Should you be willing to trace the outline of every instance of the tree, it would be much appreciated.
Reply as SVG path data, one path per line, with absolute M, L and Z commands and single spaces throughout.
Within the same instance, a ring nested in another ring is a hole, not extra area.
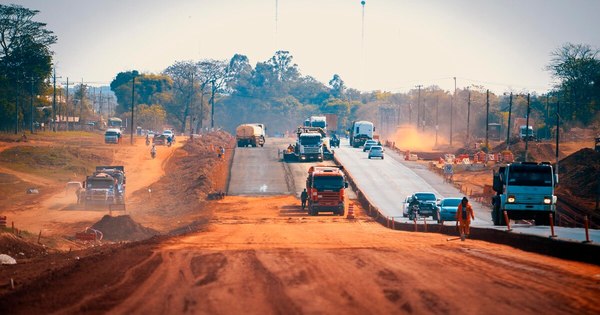
M 30 111 L 23 110 L 19 115 L 17 104 L 29 103 L 32 99 L 27 99 L 31 94 L 32 87 L 34 95 L 40 94 L 46 86 L 46 79 L 50 76 L 52 63 L 50 46 L 56 42 L 57 38 L 53 33 L 45 28 L 46 24 L 32 20 L 40 12 L 36 10 L 31 10 L 18 5 L 0 5 L 0 125 L 9 126 L 11 121 L 16 122 L 13 118 L 16 114 L 22 118 L 26 115 L 30 115 Z
M 166 117 L 166 112 L 163 107 L 157 104 L 151 105 L 147 105 L 143 104 L 136 107 L 136 124 L 141 127 L 146 129 L 153 130 L 158 130 L 162 129 L 165 123 Z
M 557 88 L 561 93 L 566 101 L 561 104 L 561 116 L 567 120 L 574 120 L 584 124 L 588 125 L 600 108 L 600 100 L 594 92 L 594 88 L 595 81 L 600 75 L 600 61 L 597 56 L 600 51 L 597 49 L 593 49 L 588 45 L 567 43 L 552 52 L 552 58 L 550 64 L 546 67 L 559 82 Z
M 162 72 L 170 77 L 173 83 L 173 96 L 170 101 L 165 107 L 168 116 L 173 118 L 181 124 L 180 131 L 185 133 L 186 129 L 187 120 L 189 116 L 191 107 L 192 107 L 193 95 L 195 91 L 194 86 L 194 78 L 198 72 L 198 65 L 192 61 L 179 61 L 168 67 Z
M 334 74 L 333 78 L 329 81 L 329 85 L 331 86 L 331 95 L 337 98 L 343 98 L 346 87 L 344 82 L 338 74 Z

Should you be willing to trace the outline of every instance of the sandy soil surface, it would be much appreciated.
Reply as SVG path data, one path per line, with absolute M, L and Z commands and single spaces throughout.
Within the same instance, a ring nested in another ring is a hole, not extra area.
M 598 314 L 600 307 L 596 302 L 600 289 L 600 267 L 523 252 L 509 247 L 476 241 L 447 241 L 445 235 L 413 233 L 386 229 L 358 211 L 358 219 L 352 221 L 333 216 L 307 217 L 299 208 L 297 198 L 290 196 L 269 197 L 229 197 L 213 204 L 214 216 L 204 231 L 173 238 L 157 243 L 143 243 L 118 250 L 104 249 L 103 256 L 87 257 L 73 266 L 23 293 L 12 297 L 16 313 L 34 313 L 41 310 L 68 314 L 85 312 L 92 313 L 108 311 L 112 314 L 171 314 L 175 313 L 212 314 L 248 313 L 253 314 L 324 314 L 455 313 L 505 313 L 536 314 L 542 312 L 557 314 Z M 0 300 L 0 309 L 8 304 Z
M 18 204 L 6 207 L 2 212 L 20 229 L 36 233 L 40 231 L 43 237 L 55 238 L 57 249 L 69 249 L 73 244 L 56 239 L 57 236 L 73 235 L 90 226 L 108 212 L 107 208 L 103 208 L 84 210 L 76 204 L 76 196 L 74 192 L 66 192 L 62 185 L 51 179 L 3 168 L 0 172 L 14 175 L 24 181 L 46 188 L 50 193 L 38 197 L 36 201 L 30 204 L 24 209 Z M 152 159 L 149 152 L 150 148 L 144 145 L 144 139 L 138 138 L 133 146 L 124 143 L 116 146 L 107 146 L 107 150 L 114 150 L 112 165 L 124 165 L 127 175 L 127 197 L 131 197 L 132 193 L 157 181 L 164 173 L 163 166 L 176 149 L 182 146 L 182 140 L 171 147 L 163 146 L 158 147 L 156 159 Z M 84 180 L 83 176 L 77 180 Z

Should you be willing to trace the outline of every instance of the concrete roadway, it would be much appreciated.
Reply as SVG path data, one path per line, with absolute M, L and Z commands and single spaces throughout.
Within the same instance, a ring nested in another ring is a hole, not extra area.
M 362 152 L 362 148 L 351 148 L 346 140 L 343 140 L 339 149 L 334 150 L 337 158 L 354 178 L 359 189 L 364 193 L 374 206 L 378 208 L 381 214 L 387 217 L 393 217 L 396 222 L 409 222 L 408 218 L 402 217 L 403 203 L 405 197 L 415 192 L 434 192 L 438 198 L 457 197 L 463 197 L 459 190 L 450 184 L 444 183 L 440 176 L 428 170 L 426 166 L 414 162 L 404 161 L 403 157 L 390 150 L 385 150 L 385 160 L 375 159 L 369 160 L 366 152 Z M 476 217 L 472 224 L 473 226 L 506 230 L 504 226 L 494 226 L 491 220 L 491 209 L 476 202 L 471 201 Z M 544 236 L 549 236 L 551 232 L 549 226 L 535 226 L 527 224 L 518 224 L 514 223 L 510 225 L 514 232 Z M 556 227 L 554 232 L 559 238 L 576 241 L 585 241 L 585 229 Z M 600 244 L 600 230 L 590 230 L 589 235 L 594 244 Z

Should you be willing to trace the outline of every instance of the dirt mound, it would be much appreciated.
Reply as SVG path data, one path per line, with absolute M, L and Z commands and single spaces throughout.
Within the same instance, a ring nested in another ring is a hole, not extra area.
M 16 259 L 23 258 L 31 258 L 47 254 L 46 248 L 42 246 L 28 242 L 19 238 L 11 233 L 0 233 L 0 254 L 6 254 Z
M 129 215 L 115 216 L 105 215 L 102 219 L 94 224 L 91 228 L 101 231 L 103 234 L 103 240 L 116 241 L 137 241 L 147 239 L 160 233 L 152 229 L 145 227 L 140 224 L 133 221 Z
M 600 179 L 600 153 L 596 152 L 592 149 L 588 148 L 584 148 L 560 161 L 559 165 L 560 183 L 558 190 L 563 193 L 571 194 L 586 199 L 591 199 L 595 198 Z
M 181 228 L 181 222 L 191 222 L 199 220 L 201 216 L 209 214 L 204 211 L 202 204 L 212 192 L 226 191 L 228 172 L 229 166 L 232 160 L 232 153 L 235 147 L 235 139 L 231 134 L 221 131 L 204 134 L 200 137 L 194 138 L 193 142 L 189 141 L 169 159 L 165 168 L 166 174 L 157 182 L 150 186 L 151 196 L 146 188 L 134 192 L 131 204 L 132 211 L 140 222 L 152 222 L 153 226 L 165 234 L 171 230 Z M 225 159 L 218 159 L 217 150 L 221 145 L 226 149 Z M 156 225 L 156 221 L 161 223 Z

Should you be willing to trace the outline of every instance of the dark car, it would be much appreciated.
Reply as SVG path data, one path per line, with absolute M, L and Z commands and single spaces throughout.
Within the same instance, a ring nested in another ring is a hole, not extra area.
M 426 217 L 431 216 L 434 220 L 438 220 L 437 205 L 436 206 L 437 199 L 436 194 L 429 192 L 417 192 L 412 195 L 412 201 L 410 204 L 408 213 L 409 219 L 413 220 L 418 217 Z

